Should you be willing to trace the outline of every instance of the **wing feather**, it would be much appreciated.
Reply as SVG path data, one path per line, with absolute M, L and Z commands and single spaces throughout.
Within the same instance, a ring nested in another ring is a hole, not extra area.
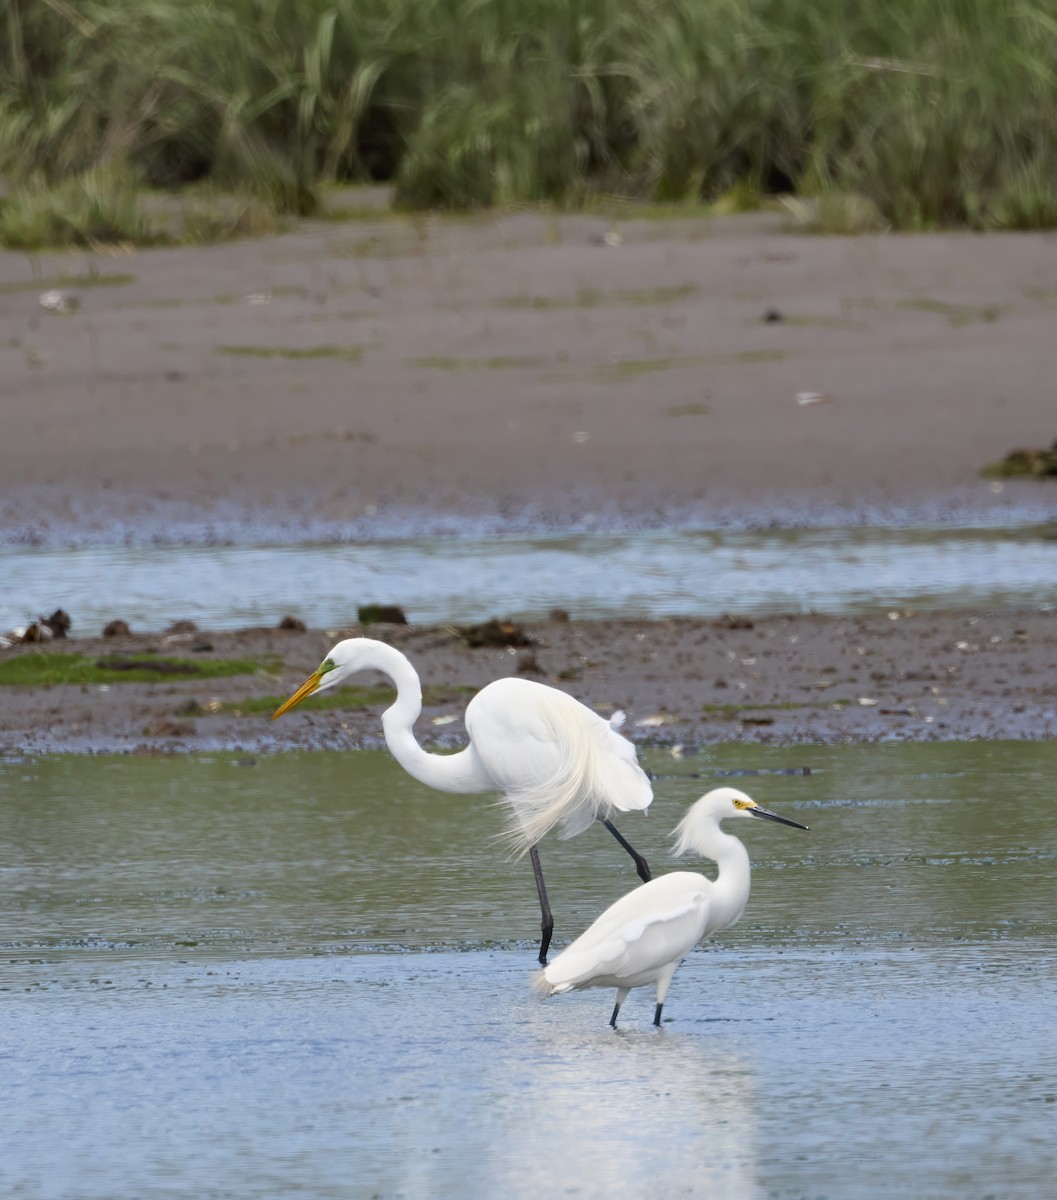
M 656 879 L 633 890 L 609 908 L 580 936 L 546 967 L 544 975 L 552 991 L 560 992 L 648 974 L 682 956 L 700 939 L 706 925 L 709 883 L 703 876 L 687 872 L 677 872 Z

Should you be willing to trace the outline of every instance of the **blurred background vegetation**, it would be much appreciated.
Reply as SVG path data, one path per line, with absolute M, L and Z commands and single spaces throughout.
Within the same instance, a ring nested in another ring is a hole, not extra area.
M 831 228 L 854 222 L 849 212 L 888 228 L 1030 228 L 1057 225 L 1057 9 L 1047 0 L 657 0 L 0 0 L 0 243 L 23 245 L 158 237 L 141 202 L 146 190 L 179 190 L 184 197 L 215 189 L 235 198 L 234 208 L 189 210 L 184 233 L 199 238 L 264 227 L 277 214 L 311 214 L 329 183 L 392 181 L 397 206 L 414 209 L 545 203 L 576 208 L 602 196 L 747 207 L 775 192 L 816 198 Z

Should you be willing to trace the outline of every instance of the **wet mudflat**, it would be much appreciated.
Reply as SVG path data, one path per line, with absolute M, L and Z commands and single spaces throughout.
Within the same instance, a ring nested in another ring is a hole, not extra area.
M 1057 1061 L 1051 1031 L 1056 960 L 1051 899 L 1057 829 L 1051 783 L 1057 758 L 1054 744 L 949 744 L 872 747 L 715 747 L 689 759 L 649 756 L 657 798 L 648 818 L 619 823 L 659 871 L 671 869 L 667 835 L 688 800 L 724 779 L 812 826 L 809 833 L 754 825 L 744 831 L 754 862 L 754 889 L 743 923 L 689 956 L 673 983 L 662 1031 L 650 1028 L 651 998 L 633 992 L 619 1033 L 607 1029 L 608 991 L 539 1001 L 530 988 L 536 920 L 528 865 L 506 862 L 492 841 L 502 817 L 485 799 L 441 796 L 415 785 L 383 754 L 292 754 L 241 761 L 234 757 L 7 759 L 0 767 L 0 1112 L 5 1135 L 0 1191 L 15 1197 L 177 1196 L 698 1195 L 714 1197 L 1040 1196 L 1052 1178 Z M 570 843 L 546 843 L 543 853 L 562 945 L 635 879 L 602 829 Z

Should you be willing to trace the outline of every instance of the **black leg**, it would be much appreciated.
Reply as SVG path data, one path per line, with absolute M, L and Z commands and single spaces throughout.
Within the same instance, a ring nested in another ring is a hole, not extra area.
M 660 1027 L 661 1023 L 661 1016 L 663 1007 L 663 1003 L 657 1003 L 653 1023 L 656 1027 Z
M 542 935 L 539 956 L 539 961 L 542 966 L 547 966 L 547 955 L 553 932 L 554 924 L 545 885 L 541 866 L 536 846 L 532 846 L 530 850 L 530 857 L 532 864 L 539 898 L 541 913 L 541 929 Z
M 649 882 L 652 878 L 649 866 L 644 857 L 638 853 L 617 829 L 610 819 L 604 819 L 603 824 L 634 861 L 637 873 L 643 882 Z
M 610 1022 L 610 1026 L 615 1029 L 616 1027 L 617 1017 L 621 1007 L 620 1001 L 615 1003 Z

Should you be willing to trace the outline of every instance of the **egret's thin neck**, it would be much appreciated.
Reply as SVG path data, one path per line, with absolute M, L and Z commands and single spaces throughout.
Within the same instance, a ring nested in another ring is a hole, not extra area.
M 737 837 L 722 830 L 717 822 L 711 820 L 695 841 L 694 850 L 716 862 L 718 871 L 714 884 L 713 905 L 720 927 L 736 920 L 747 904 L 751 883 L 751 869 L 749 855 L 743 843 Z
M 422 710 L 422 692 L 419 677 L 409 661 L 401 652 L 386 644 L 371 640 L 370 653 L 361 660 L 361 669 L 375 669 L 388 676 L 397 688 L 397 699 L 382 715 L 383 730 L 388 748 L 398 762 L 410 775 L 429 786 L 445 791 L 466 792 L 485 790 L 489 785 L 487 780 L 482 780 L 475 756 L 468 748 L 453 755 L 435 755 L 424 750 L 415 739 L 413 727 Z

